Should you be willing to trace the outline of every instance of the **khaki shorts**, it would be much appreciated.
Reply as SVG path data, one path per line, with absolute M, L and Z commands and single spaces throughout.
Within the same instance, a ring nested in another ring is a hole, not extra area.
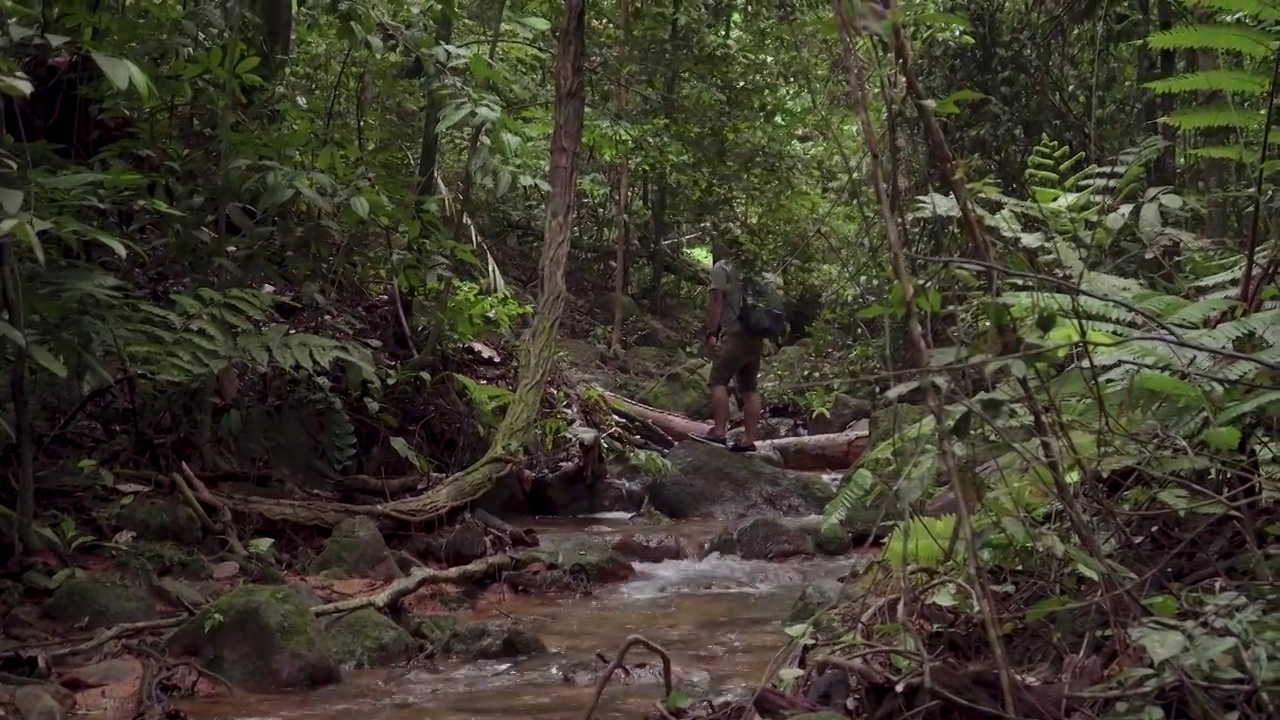
M 722 339 L 718 354 L 713 360 L 709 375 L 708 387 L 727 386 L 732 379 L 739 394 L 756 392 L 763 348 L 763 339 L 750 336 L 740 332 L 733 332 L 725 335 Z

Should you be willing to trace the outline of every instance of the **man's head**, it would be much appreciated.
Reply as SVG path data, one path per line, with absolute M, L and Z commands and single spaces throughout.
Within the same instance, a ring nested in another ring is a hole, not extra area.
M 723 236 L 719 236 L 712 242 L 712 250 L 713 262 L 719 262 L 723 260 L 727 260 L 733 257 L 731 241 Z

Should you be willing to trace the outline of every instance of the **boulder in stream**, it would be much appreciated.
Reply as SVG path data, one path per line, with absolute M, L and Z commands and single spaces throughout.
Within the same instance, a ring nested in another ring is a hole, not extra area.
M 44 607 L 45 613 L 55 620 L 70 625 L 82 626 L 85 630 L 95 630 L 123 623 L 138 622 L 157 618 L 156 601 L 143 589 L 120 580 L 90 573 L 78 573 L 62 581 Z
M 322 552 L 309 565 L 307 569 L 309 574 L 335 578 L 369 578 L 379 580 L 392 580 L 402 576 L 376 523 L 368 517 L 353 517 L 342 521 L 334 529 Z
M 780 560 L 800 556 L 808 556 L 814 554 L 814 544 L 806 534 L 781 520 L 756 516 L 722 532 L 711 541 L 708 550 L 726 555 L 736 555 L 747 560 Z
M 539 546 L 521 550 L 513 555 L 517 571 L 538 563 L 548 569 L 580 570 L 586 574 L 591 583 L 606 583 L 626 580 L 634 573 L 634 569 L 628 561 L 603 542 L 589 538 L 573 536 L 543 537 Z
M 685 441 L 676 445 L 667 455 L 670 470 L 648 481 L 647 490 L 651 507 L 674 519 L 698 518 L 737 519 L 755 515 L 805 516 L 821 512 L 834 496 L 835 490 L 830 482 L 818 475 L 783 470 L 753 457 L 695 441 Z
M 410 634 L 390 619 L 373 608 L 363 608 L 333 620 L 326 628 L 326 634 L 334 655 L 343 666 L 357 669 L 386 666 L 409 661 L 418 653 L 418 644 Z
M 639 562 L 656 563 L 668 560 L 677 560 L 689 558 L 692 554 L 679 537 L 671 534 L 657 533 L 629 533 L 616 540 L 612 546 L 613 551 L 628 560 Z
M 595 686 L 611 663 L 602 654 L 589 660 L 568 662 L 553 669 L 553 675 L 565 684 L 587 687 Z M 610 684 L 662 686 L 664 682 L 663 667 L 660 660 L 643 660 L 627 663 L 616 671 L 611 679 Z M 673 686 L 688 693 L 701 693 L 709 690 L 711 683 L 710 672 L 700 669 L 685 669 L 677 666 L 672 668 Z
M 828 523 L 820 516 L 812 516 L 806 518 L 790 519 L 785 521 L 787 525 L 805 534 L 811 541 L 817 553 L 826 556 L 839 556 L 851 551 L 852 543 L 849 531 L 840 524 Z
M 265 692 L 314 688 L 340 682 L 341 673 L 319 624 L 301 596 L 292 588 L 282 585 L 256 585 L 237 588 L 205 608 L 177 630 L 167 643 L 172 655 L 196 657 L 204 667 L 221 676 L 237 688 L 253 692 Z
M 539 655 L 548 652 L 545 643 L 534 634 L 513 622 L 505 621 L 481 621 L 462 625 L 450 634 L 444 648 L 447 654 L 468 661 L 499 659 Z

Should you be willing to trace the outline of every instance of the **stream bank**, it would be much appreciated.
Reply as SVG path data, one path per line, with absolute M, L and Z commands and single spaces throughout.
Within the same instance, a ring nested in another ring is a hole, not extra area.
M 447 661 L 432 669 L 376 670 L 351 673 L 343 684 L 304 694 L 216 696 L 180 704 L 196 720 L 216 718 L 337 720 L 358 712 L 367 720 L 420 720 L 428 710 L 431 720 L 483 720 L 515 717 L 541 719 L 576 717 L 589 704 L 601 665 L 596 654 L 611 658 L 624 637 L 639 632 L 668 651 L 678 680 L 701 694 L 735 696 L 754 688 L 787 638 L 783 631 L 789 610 L 804 586 L 814 580 L 839 578 L 860 561 L 857 557 L 793 559 L 784 563 L 713 555 L 702 558 L 634 564 L 635 573 L 623 583 L 600 587 L 592 595 L 571 599 L 512 596 L 473 612 L 472 617 L 512 616 L 545 642 L 550 652 L 535 657 L 462 663 Z M 662 698 L 661 682 L 656 673 L 657 659 L 637 649 L 628 656 L 629 675 L 621 672 L 613 679 L 595 718 L 635 718 Z M 558 536 L 596 536 L 636 529 L 607 516 L 544 525 L 538 531 L 554 542 Z M 718 527 L 709 523 L 687 522 L 662 526 L 662 531 L 693 540 L 706 537 Z M 589 531 L 571 527 L 587 523 Z

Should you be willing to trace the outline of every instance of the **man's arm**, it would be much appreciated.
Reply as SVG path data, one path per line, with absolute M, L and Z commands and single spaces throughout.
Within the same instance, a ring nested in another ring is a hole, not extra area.
M 711 272 L 711 290 L 705 320 L 705 336 L 709 338 L 719 333 L 724 302 L 724 293 L 727 288 L 728 280 L 726 269 L 720 264 L 715 264 Z
M 724 291 L 713 287 L 710 292 L 710 298 L 707 307 L 705 322 L 706 337 L 710 337 L 719 333 L 724 299 Z

